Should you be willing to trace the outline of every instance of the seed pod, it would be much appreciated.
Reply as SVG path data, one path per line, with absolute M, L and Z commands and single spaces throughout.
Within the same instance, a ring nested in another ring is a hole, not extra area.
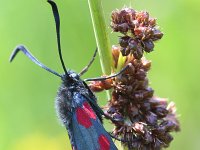
M 149 18 L 149 24 L 151 27 L 155 27 L 156 25 L 156 19 L 154 18 Z
M 143 55 L 143 52 L 142 47 L 138 46 L 140 47 L 137 47 L 137 50 L 133 51 L 132 52 L 132 53 L 136 60 L 137 59 L 141 59 Z
M 163 34 L 160 30 L 156 29 L 151 30 L 153 31 L 152 40 L 155 41 L 161 39 L 163 36 Z
M 116 26 L 116 27 L 119 32 L 124 33 L 128 32 L 129 28 L 128 24 L 127 23 L 123 23 Z
M 137 21 L 143 24 L 147 24 L 149 20 L 149 13 L 144 11 L 140 11 L 142 12 L 137 12 L 135 18 L 137 19 L 135 20 L 139 20 Z
M 153 51 L 154 45 L 153 41 L 151 40 L 147 40 L 142 42 L 144 49 L 144 51 L 148 52 L 148 53 L 152 51 Z
M 161 118 L 166 117 L 166 116 L 168 113 L 167 109 L 165 107 L 161 106 L 157 106 L 154 110 L 154 113 L 158 115 L 157 116 Z
M 132 39 L 128 36 L 124 36 L 119 38 L 119 43 L 121 47 L 127 47 L 129 43 L 129 40 Z
M 155 125 L 157 122 L 157 115 L 152 112 L 148 112 L 150 113 L 147 113 L 145 117 L 146 117 L 147 124 L 148 123 L 151 125 Z

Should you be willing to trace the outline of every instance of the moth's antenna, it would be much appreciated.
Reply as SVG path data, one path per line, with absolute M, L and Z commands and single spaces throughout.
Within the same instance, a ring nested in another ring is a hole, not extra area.
M 55 21 L 56 27 L 57 40 L 57 44 L 58 48 L 59 56 L 63 69 L 66 75 L 68 75 L 65 65 L 63 60 L 62 55 L 60 40 L 60 19 L 58 10 L 57 6 L 55 2 L 51 0 L 46 1 L 51 5 Z
M 121 74 L 125 71 L 130 67 L 132 67 L 132 64 L 130 63 L 123 68 L 117 73 L 113 74 L 109 76 L 104 77 L 90 78 L 83 80 L 86 81 L 103 81 L 108 79 L 113 78 Z
M 52 73 L 57 76 L 61 77 L 62 79 L 62 75 L 59 74 L 53 70 L 47 67 L 35 58 L 23 45 L 20 45 L 16 47 L 10 57 L 10 61 L 11 63 L 19 51 L 21 51 L 32 61 L 39 66 L 48 71 Z
M 97 47 L 92 58 L 87 66 L 83 68 L 81 72 L 80 71 L 79 76 L 81 76 L 88 71 L 89 68 L 92 64 L 95 59 L 98 49 Z

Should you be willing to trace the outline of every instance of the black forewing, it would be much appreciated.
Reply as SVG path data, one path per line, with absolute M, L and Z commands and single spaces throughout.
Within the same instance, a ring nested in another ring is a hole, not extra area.
M 97 100 L 95 96 L 86 83 L 83 81 L 83 83 L 88 92 L 82 95 L 88 100 L 88 101 L 94 111 L 98 117 L 102 124 L 103 121 L 102 116 L 102 110 L 98 109 L 100 108 L 97 103 Z

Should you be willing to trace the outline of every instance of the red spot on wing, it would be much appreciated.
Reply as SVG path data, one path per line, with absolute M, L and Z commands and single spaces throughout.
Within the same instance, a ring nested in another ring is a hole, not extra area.
M 76 114 L 78 123 L 85 127 L 86 128 L 88 128 L 92 126 L 91 118 L 92 119 L 96 119 L 96 115 L 92 108 L 91 107 L 88 102 L 84 102 L 82 106 L 83 107 L 78 107 L 76 110 Z
M 83 108 L 88 114 L 91 118 L 96 119 L 96 115 L 91 107 L 88 103 L 89 102 L 84 102 L 83 104 Z
M 99 136 L 98 141 L 98 142 L 100 146 L 100 150 L 109 150 L 110 148 L 110 142 L 106 136 L 102 134 L 102 135 Z
M 76 109 L 76 114 L 78 123 L 85 127 L 86 128 L 88 128 L 92 126 L 92 123 L 89 116 L 85 110 L 83 108 L 79 107 Z

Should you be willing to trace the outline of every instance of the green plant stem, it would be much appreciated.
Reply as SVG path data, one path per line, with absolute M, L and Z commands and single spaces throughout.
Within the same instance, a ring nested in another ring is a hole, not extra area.
M 97 43 L 98 51 L 100 59 L 101 66 L 103 74 L 109 75 L 111 72 L 112 66 L 113 66 L 110 41 L 108 36 L 107 29 L 104 17 L 104 15 L 102 7 L 102 0 L 88 0 L 89 7 L 91 15 L 93 27 L 95 35 L 96 43 Z
M 105 21 L 104 16 L 102 5 L 102 0 L 88 0 L 89 7 L 92 20 L 93 27 L 95 35 L 96 43 L 97 43 L 98 51 L 100 59 L 100 62 L 103 74 L 107 75 L 111 74 L 111 71 L 113 67 L 113 61 L 111 52 L 111 48 L 110 41 L 108 35 Z M 111 96 L 110 91 L 107 91 L 107 96 L 109 100 Z
M 89 7 L 92 20 L 93 27 L 95 35 L 96 43 L 97 43 L 98 51 L 100 59 L 101 66 L 103 74 L 109 75 L 114 68 L 114 65 L 111 52 L 111 46 L 110 41 L 108 37 L 107 29 L 104 17 L 104 15 L 102 7 L 102 0 L 88 0 Z M 117 70 L 120 70 L 123 65 L 125 61 L 124 57 L 122 56 L 121 55 L 119 62 L 120 66 L 118 66 Z M 110 98 L 110 92 L 108 90 L 107 94 L 109 100 Z M 127 150 L 125 149 L 127 148 L 123 147 L 124 150 Z

